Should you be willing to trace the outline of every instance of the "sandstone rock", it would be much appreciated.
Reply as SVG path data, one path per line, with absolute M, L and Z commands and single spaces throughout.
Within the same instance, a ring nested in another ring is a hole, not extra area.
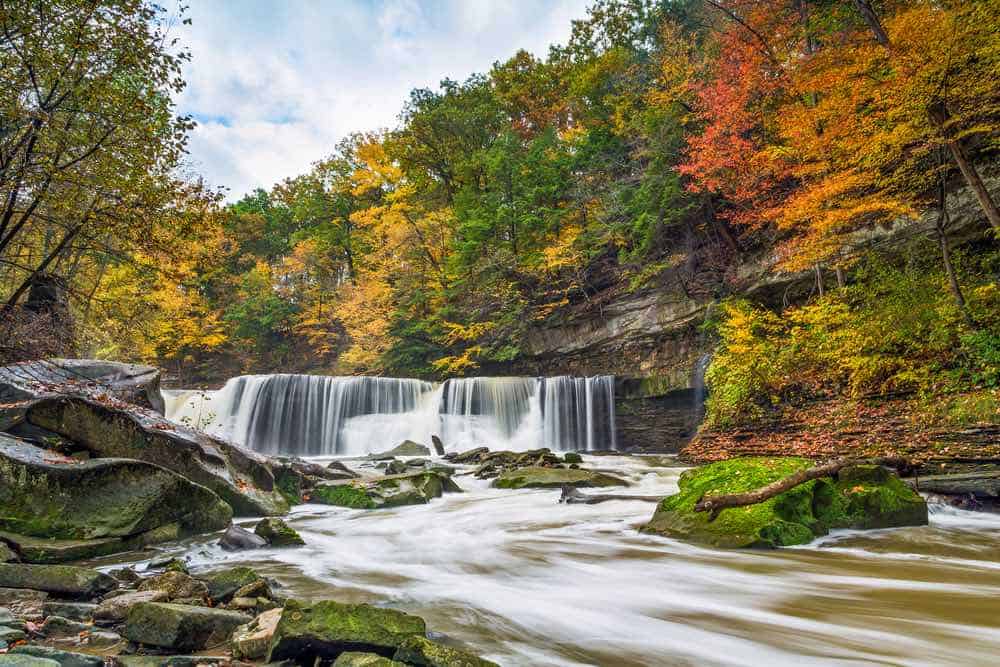
M 274 633 L 282 614 L 282 608 L 275 608 L 261 614 L 248 624 L 237 628 L 233 634 L 231 642 L 233 657 L 238 659 L 251 660 L 262 658 L 266 655 Z
M 44 603 L 49 597 L 48 593 L 36 590 L 9 588 L 0 588 L 0 605 L 8 608 L 10 612 L 21 618 L 35 620 L 43 617 L 42 611 Z
M 238 526 L 232 524 L 225 532 L 219 542 L 219 544 L 224 550 L 231 551 L 237 551 L 263 548 L 267 546 L 267 542 L 264 538 Z
M 100 603 L 95 610 L 93 616 L 96 621 L 113 622 L 123 621 L 127 616 L 128 612 L 134 605 L 144 602 L 160 602 L 169 600 L 169 594 L 162 590 L 145 590 L 141 591 L 129 592 L 107 598 Z
M 629 486 L 627 481 L 607 474 L 589 470 L 581 469 L 534 467 L 525 467 L 504 472 L 497 477 L 491 485 L 497 488 L 513 489 L 532 488 L 560 488 L 564 486 L 570 486 L 580 488 L 618 486 Z
M 254 530 L 255 534 L 266 540 L 272 547 L 293 546 L 305 545 L 305 543 L 299 534 L 282 520 L 276 518 L 270 517 L 262 520 L 256 525 Z
M 391 656 L 407 637 L 415 635 L 424 636 L 427 631 L 423 619 L 394 610 L 380 608 L 364 604 L 344 604 L 329 600 L 309 604 L 292 599 L 286 602 L 269 648 L 267 661 L 293 660 L 302 663 L 319 658 L 335 658 L 345 651 L 371 652 Z
M 0 588 L 22 588 L 59 594 L 71 597 L 92 598 L 104 594 L 117 587 L 117 582 L 111 577 L 95 570 L 79 567 L 63 565 L 35 565 L 6 563 L 0 565 Z
M 160 389 L 160 371 L 153 367 L 102 360 L 72 359 L 51 359 L 49 360 L 24 362 L 0 368 L 0 391 L 8 401 L 21 401 L 62 394 L 95 395 L 111 396 L 119 400 L 163 413 L 164 404 Z
M 159 602 L 138 603 L 129 610 L 123 635 L 128 639 L 141 644 L 181 651 L 199 650 L 225 642 L 235 629 L 251 620 L 246 615 L 231 611 Z
M 88 632 L 92 626 L 87 624 L 72 620 L 59 616 L 49 616 L 39 630 L 42 635 L 49 639 L 72 637 L 76 638 L 82 633 Z
M 496 663 L 482 659 L 468 652 L 434 642 L 422 636 L 412 636 L 407 638 L 401 643 L 394 656 L 395 660 L 408 664 L 430 667 L 500 667 Z
M 159 591 L 165 592 L 170 600 L 187 599 L 202 599 L 208 596 L 209 592 L 208 587 L 205 583 L 196 579 L 185 573 L 176 571 L 167 571 L 162 574 L 143 580 L 138 587 L 138 592 Z

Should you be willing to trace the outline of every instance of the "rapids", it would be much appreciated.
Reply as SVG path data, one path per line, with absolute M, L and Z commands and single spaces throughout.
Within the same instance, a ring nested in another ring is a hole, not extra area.
M 803 547 L 766 551 L 727 551 L 707 549 L 635 531 L 654 511 L 651 502 L 612 502 L 596 505 L 558 505 L 558 490 L 496 490 L 470 476 L 457 476 L 465 494 L 447 494 L 427 505 L 369 511 L 310 505 L 298 506 L 288 520 L 306 539 L 306 547 L 225 553 L 205 537 L 160 550 L 189 558 L 195 571 L 246 563 L 283 584 L 282 595 L 380 603 L 422 615 L 430 628 L 505 666 L 593 665 L 630 667 L 672 665 L 987 665 L 1000 653 L 1000 516 L 933 506 L 930 526 L 867 532 L 840 532 Z M 634 484 L 629 493 L 666 495 L 675 491 L 680 470 L 661 457 L 585 456 L 585 466 L 624 473 Z

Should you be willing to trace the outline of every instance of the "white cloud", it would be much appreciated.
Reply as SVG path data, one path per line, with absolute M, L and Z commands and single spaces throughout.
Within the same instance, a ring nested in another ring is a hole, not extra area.
M 338 2 L 261 0 L 218 0 L 190 4 L 193 25 L 175 29 L 194 57 L 184 72 L 189 85 L 179 100 L 179 110 L 200 119 L 190 141 L 191 165 L 212 184 L 230 187 L 231 198 L 306 171 L 313 162 L 329 154 L 337 141 L 349 133 L 393 126 L 411 88 L 432 87 L 445 78 L 460 80 L 514 54 L 520 47 L 544 56 L 550 44 L 567 40 L 573 19 L 584 16 L 588 0 L 438 0 L 430 3 L 413 0 L 343 0 Z

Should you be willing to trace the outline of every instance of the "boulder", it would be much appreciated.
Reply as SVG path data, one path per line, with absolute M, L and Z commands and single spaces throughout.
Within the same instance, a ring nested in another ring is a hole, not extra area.
M 10 562 L 14 562 L 18 560 L 17 553 L 12 550 L 5 542 L 0 541 L 0 563 Z M 0 535 L 0 539 L 2 539 L 2 535 Z
M 410 440 L 406 440 L 390 450 L 371 454 L 368 458 L 372 460 L 389 460 L 397 457 L 426 456 L 430 456 L 430 449 L 424 445 L 414 442 Z
M 282 614 L 282 608 L 276 608 L 264 612 L 259 615 L 251 622 L 236 629 L 231 640 L 232 653 L 234 658 L 244 660 L 253 660 L 262 658 L 266 655 L 275 631 Z
M 95 621 L 110 623 L 115 623 L 125 620 L 130 609 L 137 604 L 147 602 L 163 602 L 169 600 L 169 594 L 162 590 L 144 590 L 140 591 L 128 592 L 112 597 L 107 598 L 98 605 L 93 614 Z
M 425 637 L 413 636 L 405 639 L 401 644 L 394 655 L 394 659 L 403 663 L 431 667 L 500 667 L 496 663 L 482 659 L 468 652 L 431 641 Z
M 6 645 L 25 640 L 27 635 L 24 630 L 5 626 L 0 626 L 0 642 L 2 642 Z M 0 656 L 0 664 L 2 664 L 2 656 Z
M 349 651 L 340 654 L 333 663 L 333 667 L 406 667 L 406 664 L 379 655 L 374 653 L 366 653 L 353 651 Z
M 225 551 L 237 551 L 263 548 L 267 546 L 267 541 L 258 535 L 236 525 L 233 525 L 228 527 L 218 543 Z
M 316 503 L 333 505 L 357 509 L 370 509 L 427 503 L 430 499 L 440 497 L 443 492 L 461 492 L 461 488 L 447 476 L 428 471 L 418 471 L 403 474 L 361 479 L 320 485 L 313 489 L 310 500 Z
M 227 569 L 209 576 L 206 580 L 210 597 L 217 602 L 225 602 L 232 598 L 237 591 L 247 586 L 263 579 L 258 573 L 251 568 L 243 566 L 238 566 Z
M 1000 470 L 989 470 L 951 474 L 921 476 L 912 480 L 913 485 L 920 491 L 934 494 L 972 496 L 981 499 L 997 499 L 1000 495 Z
M 48 639 L 55 639 L 71 637 L 76 639 L 83 633 L 89 632 L 91 628 L 89 624 L 78 622 L 59 616 L 50 616 L 45 619 L 44 624 L 39 628 L 39 633 Z
M 189 599 L 202 599 L 208 597 L 209 593 L 208 587 L 205 583 L 179 571 L 167 571 L 162 574 L 143 580 L 138 587 L 138 592 L 164 592 L 170 600 Z
M 436 435 L 432 435 L 431 438 L 433 448 L 436 455 L 441 456 L 445 455 L 445 448 L 443 443 L 441 439 Z
M 488 447 L 478 447 L 459 453 L 449 454 L 444 457 L 453 464 L 466 464 L 479 463 L 484 456 L 489 453 Z
M 824 478 L 807 482 L 766 501 L 749 506 L 723 509 L 714 518 L 710 512 L 696 512 L 693 507 L 705 494 L 726 494 L 752 491 L 814 465 L 809 459 L 788 457 L 784 458 L 747 458 L 724 461 L 685 471 L 679 479 L 680 492 L 662 500 L 643 532 L 687 540 L 717 547 L 776 547 L 807 543 L 832 529 L 845 528 L 865 529 L 927 524 L 927 506 L 923 499 L 893 474 L 878 466 L 857 466 L 842 469 L 836 479 Z
M 0 565 L 0 588 L 21 588 L 79 598 L 93 598 L 104 594 L 116 588 L 118 583 L 112 577 L 92 569 L 65 565 L 35 565 L 6 563 Z
M 42 611 L 45 616 L 58 616 L 80 622 L 88 622 L 92 620 L 97 607 L 96 604 L 91 603 L 52 601 L 43 603 Z
M 166 420 L 157 414 L 124 403 L 69 396 L 37 400 L 27 408 L 27 421 L 72 440 L 98 458 L 117 457 L 135 459 L 161 466 L 211 490 L 230 506 L 236 514 L 244 516 L 265 516 L 282 514 L 288 510 L 288 503 L 275 487 L 275 480 L 266 458 L 196 430 Z
M 0 606 L 8 608 L 10 612 L 21 618 L 33 620 L 40 620 L 43 616 L 43 605 L 50 595 L 43 591 L 27 589 L 7 588 L 0 588 Z
M 45 658 L 31 655 L 14 654 L 0 655 L 0 664 L 4 667 L 60 667 L 60 663 L 52 659 Z
M 0 539 L 14 549 L 22 562 L 41 564 L 56 564 L 100 557 L 105 555 L 124 552 L 132 549 L 131 540 L 119 538 L 107 538 L 71 540 L 50 539 L 20 535 L 0 530 Z
M 52 359 L 18 363 L 0 368 L 0 395 L 8 402 L 29 400 L 58 395 L 74 394 L 84 396 L 109 396 L 121 401 L 151 409 L 163 415 L 164 403 L 160 390 L 160 371 L 153 367 L 102 360 L 74 359 Z
M 256 535 L 266 540 L 269 545 L 275 547 L 304 545 L 306 543 L 297 532 L 280 519 L 270 517 L 262 520 L 256 525 L 254 531 Z
M 496 488 L 511 489 L 534 488 L 559 488 L 566 486 L 581 488 L 619 486 L 628 486 L 628 482 L 620 478 L 604 473 L 582 469 L 535 467 L 525 467 L 506 471 L 502 473 L 493 481 L 492 486 Z
M 406 462 L 398 460 L 391 460 L 385 466 L 384 471 L 386 475 L 398 475 L 407 472 L 409 467 Z
M 335 658 L 345 651 L 357 651 L 374 653 L 390 658 L 406 638 L 415 635 L 424 636 L 427 629 L 422 618 L 394 610 L 375 607 L 367 604 L 345 604 L 328 600 L 310 604 L 292 599 L 286 602 L 269 649 L 267 661 L 293 660 L 301 663 L 319 658 Z
M 11 648 L 9 655 L 31 656 L 37 658 L 53 661 L 62 667 L 104 667 L 106 661 L 101 657 L 80 653 L 66 651 L 50 647 L 27 644 Z M 0 664 L 4 664 L 0 658 Z
M 171 525 L 178 527 L 182 533 L 195 533 L 221 529 L 229 523 L 232 511 L 213 492 L 166 469 L 137 460 L 106 458 L 83 461 L 66 457 L 0 433 L 0 529 L 21 535 L 68 540 L 94 540 L 113 538 L 109 543 L 65 545 L 69 551 L 95 549 L 99 555 L 113 552 L 116 546 L 115 538 L 132 538 Z M 89 557 L 81 553 L 70 553 L 69 558 Z M 117 544 L 123 550 L 132 545 Z
M 271 466 L 275 479 L 276 486 L 280 493 L 287 499 L 290 504 L 297 504 L 302 502 L 302 494 L 312 489 L 315 485 L 324 481 L 351 479 L 359 477 L 358 473 L 354 472 L 338 461 L 332 461 L 325 467 L 321 465 L 292 457 L 279 457 L 272 460 Z
M 563 457 L 563 461 L 568 464 L 579 464 L 583 462 L 582 456 L 578 453 L 574 452 L 566 452 Z
M 180 651 L 199 650 L 222 643 L 228 639 L 236 628 L 249 622 L 250 618 L 243 614 L 226 610 L 159 602 L 147 602 L 134 605 L 128 612 L 123 634 L 127 639 L 145 645 Z
M 230 656 L 181 655 L 119 655 L 115 657 L 115 667 L 236 667 Z M 291 667 L 284 664 L 282 667 Z

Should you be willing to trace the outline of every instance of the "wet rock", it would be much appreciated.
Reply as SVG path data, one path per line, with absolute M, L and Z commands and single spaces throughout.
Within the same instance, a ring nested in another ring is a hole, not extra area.
M 16 627 L 20 623 L 9 609 L 0 606 L 0 626 L 9 627 Z
M 264 579 L 259 579 L 239 588 L 233 595 L 233 599 L 241 597 L 258 599 L 262 598 L 269 599 L 273 597 L 272 593 L 268 584 Z
M 263 548 L 267 546 L 267 542 L 264 538 L 238 526 L 232 525 L 225 532 L 218 544 L 225 550 L 230 551 L 237 551 Z
M 283 520 L 271 517 L 263 519 L 255 526 L 254 533 L 258 536 L 266 540 L 268 544 L 274 547 L 291 546 L 299 546 L 306 543 L 297 532 L 289 526 Z
M 373 652 L 390 658 L 407 637 L 426 634 L 424 619 L 398 611 L 374 607 L 366 604 L 344 604 L 329 600 L 310 604 L 293 599 L 287 601 L 273 636 L 268 655 L 268 662 L 283 660 L 294 660 L 301 663 L 318 658 L 335 658 L 345 651 Z
M 445 450 L 444 445 L 441 439 L 436 435 L 431 436 L 432 445 L 436 455 L 441 456 L 445 455 Z
M 8 547 L 6 543 L 0 541 L 0 563 L 7 562 L 14 562 L 18 560 L 18 556 L 13 550 Z
M 94 558 L 115 553 L 125 552 L 131 549 L 131 541 L 118 538 L 107 538 L 72 540 L 25 536 L 5 531 L 0 531 L 0 539 L 6 540 L 19 553 L 19 560 L 29 563 L 42 564 L 56 564 Z
M 385 467 L 385 475 L 397 475 L 406 473 L 409 467 L 406 462 L 398 460 L 392 460 Z
M 21 645 L 11 649 L 8 655 L 19 655 L 35 657 L 53 661 L 62 667 L 104 667 L 105 663 L 103 658 L 97 656 L 80 653 L 66 651 L 50 647 L 34 645 Z M 1 658 L 0 664 L 4 664 Z
M 500 667 L 496 663 L 482 659 L 468 652 L 431 641 L 425 637 L 417 636 L 412 636 L 403 641 L 394 655 L 394 659 L 403 663 L 431 667 Z
M 430 456 L 430 449 L 424 445 L 414 442 L 410 440 L 406 440 L 392 449 L 378 453 L 373 453 L 368 458 L 372 460 L 386 460 L 398 457 L 425 456 Z
M 311 498 L 312 502 L 359 509 L 370 509 L 417 504 L 425 504 L 433 498 L 439 497 L 445 492 L 461 492 L 461 488 L 447 476 L 427 471 L 421 471 L 395 475 L 362 479 L 339 483 L 324 484 L 315 488 Z
M 275 631 L 282 614 L 282 608 L 276 608 L 262 613 L 247 625 L 241 626 L 234 631 L 231 642 L 232 653 L 234 658 L 248 660 L 252 660 L 262 658 L 266 655 Z
M 680 492 L 662 500 L 643 532 L 659 534 L 718 547 L 775 547 L 806 543 L 832 529 L 843 528 L 863 529 L 927 524 L 927 508 L 923 499 L 894 475 L 879 466 L 857 466 L 842 469 L 836 479 L 824 478 L 807 482 L 764 502 L 742 507 L 722 509 L 714 518 L 710 512 L 696 512 L 693 507 L 705 494 L 725 494 L 752 491 L 813 465 L 813 461 L 801 457 L 732 459 L 685 471 L 679 479 Z
M 60 616 L 71 620 L 85 622 L 92 620 L 97 606 L 96 604 L 88 603 L 64 602 L 53 601 L 44 603 L 43 608 L 43 614 L 47 616 Z
M 5 626 L 0 626 L 0 642 L 11 644 L 26 639 L 26 634 L 24 630 Z M 2 657 L 0 657 L 0 664 L 2 664 Z
M 126 639 L 145 645 L 182 651 L 199 650 L 216 645 L 228 639 L 236 628 L 249 622 L 250 618 L 243 614 L 231 611 L 161 602 L 148 602 L 135 605 L 129 610 L 123 634 Z
M 271 466 L 275 476 L 275 484 L 281 494 L 292 504 L 298 504 L 302 502 L 303 495 L 308 493 L 314 486 L 325 481 L 349 479 L 356 478 L 360 475 L 338 461 L 332 461 L 326 467 L 297 458 L 283 457 L 274 460 Z
M 123 568 L 120 568 L 109 571 L 109 574 L 117 580 L 125 584 L 136 584 L 142 580 L 142 578 L 132 567 L 127 567 Z
M 267 458 L 193 429 L 167 421 L 154 413 L 122 404 L 114 404 L 71 396 L 39 400 L 28 408 L 27 418 L 32 424 L 52 431 L 75 442 L 95 456 L 103 458 L 118 457 L 140 460 L 160 466 L 211 490 L 230 506 L 234 513 L 243 516 L 260 516 L 279 515 L 287 511 L 288 504 L 275 487 L 275 480 Z
M 51 659 L 31 655 L 9 654 L 4 656 L 0 656 L 0 665 L 7 667 L 60 667 L 60 663 Z
M 49 597 L 48 593 L 36 590 L 8 588 L 0 588 L 0 605 L 8 608 L 10 612 L 21 618 L 28 619 L 42 619 L 42 611 L 44 603 Z
M 179 655 L 166 656 L 162 655 L 151 656 L 143 655 L 120 655 L 115 657 L 116 667 L 235 667 L 236 663 L 228 656 L 217 656 L 195 655 L 191 656 Z
M 620 478 L 608 474 L 582 469 L 535 467 L 525 467 L 504 472 L 497 477 L 491 485 L 497 488 L 513 489 L 532 488 L 560 488 L 564 486 L 569 486 L 581 488 L 617 486 L 628 486 L 628 482 Z
M 94 598 L 110 591 L 117 587 L 117 583 L 112 577 L 92 569 L 63 565 L 35 565 L 6 563 L 0 565 L 0 588 L 22 588 L 59 594 L 70 597 L 87 598 Z
M 110 649 L 116 649 L 126 642 L 119 634 L 106 630 L 95 630 L 88 631 L 85 637 L 83 643 L 89 648 L 93 650 L 107 651 Z
M 177 525 L 187 534 L 221 529 L 230 522 L 231 511 L 215 494 L 163 468 L 136 460 L 110 459 L 79 461 L 0 434 L 0 505 L 4 510 L 0 517 L 0 528 L 23 537 L 38 537 L 69 541 L 46 548 L 45 543 L 24 539 L 18 548 L 25 559 L 29 553 L 40 559 L 64 549 L 63 559 L 79 559 L 131 548 L 131 540 L 165 526 Z M 17 540 L 17 536 L 7 535 L 6 541 Z
M 87 632 L 92 628 L 89 624 L 78 622 L 59 616 L 49 616 L 41 627 L 39 631 L 42 635 L 49 639 L 70 637 L 77 638 L 83 633 Z
M 467 464 L 478 463 L 490 450 L 486 447 L 479 447 L 459 453 L 445 455 L 445 459 L 455 464 Z
M 147 569 L 160 569 L 166 571 L 175 571 L 189 574 L 188 567 L 186 561 L 176 557 L 171 556 L 151 560 L 147 565 Z
M 333 667 L 406 667 L 406 663 L 398 662 L 389 658 L 384 657 L 374 653 L 366 653 L 351 651 L 340 654 L 333 663 Z
M 189 599 L 202 599 L 208 596 L 209 592 L 208 586 L 203 582 L 181 572 L 173 571 L 167 571 L 162 574 L 143 580 L 138 587 L 138 592 L 157 591 L 165 592 L 170 600 Z
M 563 457 L 563 461 L 568 464 L 579 464 L 583 462 L 582 456 L 578 453 L 574 452 L 566 452 Z
M 210 597 L 217 602 L 226 602 L 232 598 L 236 592 L 247 586 L 263 580 L 258 573 L 251 568 L 242 566 L 227 569 L 209 576 L 206 580 Z
M 923 476 L 912 479 L 912 484 L 921 492 L 958 496 L 973 496 L 980 499 L 997 499 L 1000 495 L 1000 470 L 990 470 L 988 471 Z
M 128 612 L 134 605 L 145 602 L 159 602 L 168 601 L 170 596 L 165 590 L 144 590 L 124 593 L 104 600 L 96 607 L 93 615 L 94 621 L 112 623 L 123 621 L 127 616 Z

